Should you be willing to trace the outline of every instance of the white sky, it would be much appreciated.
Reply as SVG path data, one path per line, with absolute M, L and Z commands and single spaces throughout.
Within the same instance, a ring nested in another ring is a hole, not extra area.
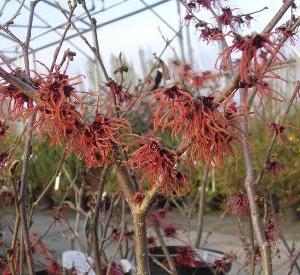
M 149 10 L 103 27 L 98 30 L 101 52 L 106 65 L 110 64 L 110 57 L 112 54 L 117 56 L 120 52 L 124 53 L 128 61 L 135 66 L 136 71 L 141 73 L 141 69 L 138 52 L 142 47 L 146 52 L 149 59 L 153 52 L 159 53 L 164 46 L 164 42 L 158 30 L 159 27 L 164 35 L 170 39 L 174 33 Z M 262 12 L 255 16 L 255 21 L 252 22 L 251 30 L 245 29 L 245 32 L 260 31 L 264 26 L 272 17 L 282 4 L 282 0 L 230 0 L 231 7 L 238 7 L 241 13 L 246 13 L 257 10 L 267 6 L 269 9 Z M 216 51 L 216 46 L 210 45 L 208 46 L 199 40 L 193 26 L 191 26 L 190 30 L 192 42 L 194 60 L 198 69 L 213 69 Z M 99 23 L 104 22 L 119 16 L 144 7 L 140 0 L 125 0 L 124 3 L 114 8 L 99 14 L 96 17 Z M 172 0 L 153 9 L 169 23 L 174 29 L 178 29 L 179 20 L 177 14 L 176 0 Z M 36 9 L 37 13 L 53 26 L 65 21 L 60 12 L 41 2 Z M 73 73 L 86 73 L 87 59 L 78 52 L 77 56 L 70 69 Z M 55 32 L 35 40 L 31 42 L 31 47 L 36 48 L 56 40 L 59 36 Z M 53 55 L 54 47 L 36 53 L 37 59 L 42 61 L 49 65 Z M 16 0 L 11 0 L 10 4 L 8 4 L 4 14 L 0 19 L 0 25 L 16 10 L 17 4 Z M 71 40 L 90 56 L 93 56 L 79 37 Z M 17 24 L 26 24 L 28 17 L 28 11 L 24 10 L 15 22 Z M 13 45 L 13 43 L 1 37 L 0 44 L 0 50 L 9 46 Z M 25 37 L 25 29 L 15 28 L 11 28 L 19 37 Z M 173 56 L 172 50 L 168 49 L 164 56 L 165 60 Z M 106 0 L 104 5 L 109 6 L 120 1 L 116 0 Z M 64 43 L 62 51 L 67 48 L 76 51 L 70 44 Z M 173 45 L 179 55 L 178 40 L 174 40 Z M 45 30 L 42 29 L 33 30 L 33 37 Z M 160 0 L 144 0 L 149 4 L 158 2 Z M 33 24 L 39 25 L 43 25 L 37 18 Z M 95 0 L 98 7 L 102 5 L 100 0 Z M 65 6 L 66 0 L 60 0 L 59 3 Z M 211 17 L 206 12 L 202 15 L 206 18 Z M 83 12 L 80 8 L 76 14 L 80 14 Z M 86 26 L 79 24 L 78 26 L 86 28 Z M 5 0 L 0 0 L 1 5 Z M 89 39 L 92 37 L 87 33 Z M 182 8 L 183 13 L 184 15 L 184 8 Z M 74 33 L 73 29 L 70 34 Z M 29 0 L 25 0 L 29 4 Z

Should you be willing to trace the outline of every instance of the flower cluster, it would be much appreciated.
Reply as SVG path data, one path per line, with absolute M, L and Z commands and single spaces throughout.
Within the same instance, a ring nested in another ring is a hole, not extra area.
M 34 107 L 34 101 L 25 94 L 19 89 L 3 80 L 0 84 L 0 113 L 5 114 L 5 109 L 9 117 L 14 120 L 20 117 L 28 117 Z M 11 71 L 12 76 L 20 79 L 24 73 L 21 69 L 17 68 L 17 69 Z
M 278 124 L 274 122 L 271 123 L 267 126 L 269 130 L 276 133 L 277 134 L 282 134 L 284 132 L 285 128 L 283 125 Z
M 244 261 L 244 265 L 247 266 L 251 264 L 252 253 L 250 247 L 248 247 L 244 249 L 246 253 Z M 255 259 L 255 263 L 256 265 L 260 264 L 261 260 L 261 254 L 259 248 L 259 247 L 256 243 L 254 247 Z
M 264 74 L 263 72 L 264 68 L 264 64 L 261 64 L 256 70 L 255 72 L 251 72 L 246 80 L 240 80 L 238 85 L 237 90 L 241 88 L 245 94 L 246 95 L 245 100 L 249 99 L 248 98 L 250 88 L 254 88 L 261 102 L 263 102 L 262 99 L 266 97 L 272 98 L 280 101 L 280 95 L 270 84 L 270 79 L 279 79 L 281 78 L 272 72 L 272 74 Z M 249 104 L 246 102 L 243 103 L 246 107 Z
M 70 79 L 68 75 L 57 72 L 48 75 L 44 78 L 40 76 L 39 77 L 38 93 L 40 98 L 43 102 L 44 108 L 49 112 L 55 112 L 56 108 L 59 108 L 59 105 L 63 103 L 64 99 L 69 98 L 69 99 L 73 97 L 77 99 L 74 86 L 78 83 L 76 82 L 72 84 L 72 80 L 78 80 L 78 77 L 72 78 Z
M 117 102 L 115 103 L 120 104 L 122 104 L 121 103 L 130 101 L 132 97 L 128 92 L 128 91 L 124 89 L 121 85 L 119 85 L 114 81 L 112 80 L 106 84 L 108 88 L 109 88 L 111 93 Z
M 110 118 L 102 114 L 96 113 L 93 123 L 88 123 L 81 113 L 79 109 L 82 104 L 82 100 L 74 86 L 80 82 L 79 77 L 69 78 L 69 75 L 56 71 L 47 75 L 37 75 L 32 82 L 37 91 L 36 95 L 39 100 L 38 104 L 35 103 L 18 89 L 10 84 L 0 84 L 0 101 L 2 105 L 8 100 L 8 112 L 20 117 L 25 113 L 29 114 L 34 111 L 38 111 L 37 121 L 35 127 L 39 127 L 42 133 L 47 134 L 52 142 L 56 144 L 68 144 L 68 153 L 75 152 L 80 158 L 84 159 L 88 166 L 100 167 L 109 162 L 115 145 L 120 142 L 119 133 L 124 129 L 129 130 L 129 124 L 126 120 Z M 22 73 L 18 70 L 16 70 L 11 73 L 19 76 Z M 1 126 L 0 129 L 3 134 L 6 129 Z
M 80 104 L 80 99 L 78 98 L 74 87 L 72 87 L 78 83 L 72 83 L 72 80 L 77 80 L 77 78 L 70 79 L 67 75 L 56 72 L 45 77 L 39 77 L 38 95 L 41 100 L 41 104 L 38 105 L 39 115 L 37 126 L 40 125 L 42 132 L 48 133 L 52 142 L 57 143 L 62 143 L 76 138 L 80 132 L 84 124 L 84 120 L 83 118 L 77 109 L 78 104 Z
M 196 27 L 199 32 L 200 30 L 200 38 L 208 43 L 213 42 L 219 42 L 224 40 L 225 39 L 225 35 L 221 29 L 217 27 L 210 27 L 206 24 L 202 24 L 204 23 L 200 24 L 196 24 Z
M 196 259 L 196 254 L 194 250 L 190 247 L 188 246 L 184 246 L 186 247 L 179 247 L 177 250 L 177 254 L 175 258 L 175 264 L 179 266 L 197 268 L 202 267 L 206 265 L 206 264 Z
M 171 64 L 171 68 L 175 71 L 171 73 L 174 75 L 175 80 L 179 81 L 184 80 L 184 81 L 186 85 L 195 89 L 198 90 L 202 88 L 212 87 L 213 86 L 217 86 L 217 80 L 220 75 L 219 73 L 211 72 L 213 71 L 194 72 L 192 66 L 188 64 L 183 63 L 178 60 L 173 60 Z
M 154 126 L 156 130 L 161 130 L 170 129 L 173 137 L 181 134 L 184 147 L 187 147 L 187 153 L 192 160 L 202 160 L 208 168 L 213 164 L 221 167 L 223 163 L 223 159 L 225 155 L 232 155 L 234 158 L 234 151 L 232 145 L 233 141 L 240 141 L 238 130 L 237 121 L 238 114 L 235 105 L 224 106 L 223 112 L 219 103 L 211 96 L 200 96 L 195 98 L 188 92 L 176 85 L 169 88 L 165 88 L 160 90 L 156 93 L 156 97 L 159 102 L 155 111 L 154 118 Z
M 130 128 L 126 120 L 109 118 L 99 113 L 95 116 L 93 123 L 87 123 L 77 109 L 77 106 L 82 102 L 75 92 L 74 85 L 70 81 L 75 79 L 69 79 L 67 75 L 56 73 L 40 81 L 38 93 L 42 101 L 42 106 L 39 106 L 39 110 L 42 112 L 39 122 L 43 122 L 42 128 L 46 130 L 50 135 L 52 141 L 56 143 L 68 142 L 68 151 L 77 153 L 80 158 L 84 159 L 88 166 L 100 167 L 107 163 L 113 151 L 113 147 L 119 142 L 118 135 L 118 131 L 125 128 Z
M 181 159 L 173 152 L 163 147 L 157 139 L 147 138 L 149 139 L 142 139 L 135 142 L 131 145 L 139 145 L 139 148 L 129 155 L 130 157 L 128 164 L 132 166 L 141 176 L 142 174 L 142 180 L 146 180 L 150 186 L 158 185 L 161 192 L 169 194 L 184 194 L 189 191 L 189 187 L 184 175 L 176 166 L 177 162 Z
M 81 158 L 84 159 L 88 166 L 95 167 L 100 167 L 107 163 L 112 155 L 115 146 L 121 142 L 119 135 L 119 131 L 123 130 L 127 130 L 130 128 L 128 123 L 126 120 L 110 118 L 105 117 L 103 114 L 97 114 L 93 122 L 91 123 L 86 123 L 83 128 L 78 137 L 78 142 L 74 146 L 74 151 L 78 153 Z
M 276 136 L 276 143 L 282 144 L 286 141 L 286 137 L 285 133 L 286 131 L 286 127 L 279 123 L 272 122 L 272 123 L 267 124 L 267 126 L 266 127 L 269 133 L 270 134 L 274 136 L 275 134 Z
M 261 64 L 267 62 L 266 54 L 270 54 L 272 57 L 272 64 L 283 61 L 282 55 L 278 53 L 278 46 L 275 40 L 276 39 L 272 39 L 272 34 L 261 34 L 253 33 L 252 35 L 242 36 L 233 32 L 233 41 L 231 46 L 230 46 L 221 53 L 217 61 L 217 64 L 221 59 L 220 65 L 220 69 L 224 70 L 233 69 L 231 66 L 238 67 L 239 73 L 242 81 L 247 81 L 253 69 L 255 71 L 259 71 Z M 241 55 L 240 61 L 233 65 L 231 61 L 233 53 L 240 53 Z
M 60 275 L 61 273 L 61 269 L 60 267 L 53 256 L 50 252 L 49 250 L 43 243 L 39 237 L 36 233 L 34 233 L 30 235 L 30 239 L 32 246 L 32 251 L 39 257 L 44 261 L 47 267 L 47 274 L 54 275 Z
M 227 7 L 225 8 L 221 8 L 222 13 L 217 17 L 217 20 L 219 24 L 225 26 L 230 26 L 233 30 L 236 25 L 239 27 L 244 24 L 245 24 L 248 26 L 249 26 L 251 21 L 253 18 L 250 14 L 240 15 L 234 15 L 231 8 Z
M 271 157 L 271 158 L 267 160 L 264 167 L 265 171 L 266 171 L 270 174 L 274 176 L 278 176 L 282 171 L 284 169 L 284 165 L 280 162 L 274 157 Z
M 227 207 L 232 214 L 236 214 L 241 215 L 247 214 L 249 211 L 249 202 L 247 196 L 241 193 L 232 196 L 228 198 L 227 203 Z
M 175 237 L 177 233 L 176 228 L 172 225 L 166 225 L 163 229 L 164 235 L 167 237 Z
M 294 46 L 298 37 L 296 31 L 293 31 L 291 28 L 294 24 L 297 18 L 294 16 L 292 16 L 292 18 L 280 26 L 275 29 L 276 34 L 278 34 L 282 36 L 283 38 L 288 39 L 289 39 L 291 44 Z
M 235 254 L 233 253 L 228 253 L 230 254 L 225 254 L 222 258 L 218 259 L 215 260 L 213 265 L 214 269 L 214 271 L 218 274 L 224 274 L 230 271 L 232 263 L 237 258 Z
M 279 239 L 280 231 L 278 217 L 270 217 L 266 225 L 265 230 L 265 235 L 266 239 L 270 246 L 275 247 L 276 245 L 277 240 Z

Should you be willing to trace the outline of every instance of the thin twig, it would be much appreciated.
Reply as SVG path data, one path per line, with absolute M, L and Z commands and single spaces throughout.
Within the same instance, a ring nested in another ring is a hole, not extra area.
M 125 227 L 125 203 L 123 199 L 122 204 L 122 217 L 121 230 L 118 242 L 114 251 L 110 259 L 107 270 L 106 275 L 110 275 L 112 273 L 110 273 L 112 266 L 113 263 L 118 251 L 120 247 L 121 242 L 123 238 Z
M 300 256 L 300 250 L 297 251 L 299 252 L 296 252 L 292 258 L 292 261 L 290 265 L 289 269 L 287 273 L 287 275 L 291 275 L 293 271 L 294 266 L 296 265 L 297 261 Z M 299 270 L 298 271 L 299 273 Z
M 94 256 L 95 265 L 96 271 L 97 274 L 101 275 L 102 271 L 101 264 L 101 256 L 99 247 L 98 228 L 98 223 L 100 211 L 101 210 L 102 196 L 105 182 L 104 181 L 104 177 L 107 170 L 107 166 L 102 169 L 99 180 L 98 185 L 97 199 L 95 207 L 95 211 L 92 219 L 92 223 L 91 227 L 93 244 Z
M 29 164 L 30 154 L 31 156 L 32 137 L 34 122 L 35 124 L 36 113 L 33 113 L 30 118 L 26 135 L 25 147 L 24 151 L 22 172 L 21 179 L 20 193 L 19 198 L 20 216 L 22 229 L 22 233 L 24 246 L 27 262 L 28 267 L 28 271 L 30 275 L 35 275 L 35 270 L 33 262 L 33 259 L 30 242 L 28 222 L 27 218 L 26 201 L 25 190 L 26 192 L 28 174 Z M 23 46 L 24 61 L 25 67 L 25 72 L 27 77 L 30 78 L 29 52 L 29 46 L 31 35 L 34 13 L 35 8 L 37 4 L 40 0 L 30 1 L 30 12 L 27 33 L 26 39 Z
M 161 233 L 158 222 L 156 219 L 152 219 L 152 221 L 153 227 L 160 245 L 164 253 L 169 266 L 172 273 L 172 275 L 178 275 L 177 269 L 176 268 L 175 263 L 173 259 L 170 254 L 165 242 Z
M 228 98 L 239 86 L 240 78 L 240 74 L 236 73 L 233 77 L 229 84 L 225 87 L 221 93 L 221 97 L 219 97 L 218 102 L 222 102 Z M 271 20 L 268 24 L 263 33 L 270 29 L 272 30 L 278 22 L 282 17 L 286 11 L 291 5 L 293 1 L 294 0 L 288 0 L 290 1 L 285 1 L 285 2 L 281 8 L 279 9 L 277 13 Z M 274 56 L 288 39 L 289 38 L 288 36 L 284 36 L 278 44 L 277 49 L 267 62 L 264 68 L 263 73 L 265 73 L 271 64 L 274 58 Z M 300 24 L 300 16 L 295 22 L 289 29 L 289 31 L 293 32 Z M 284 11 L 284 13 L 281 12 Z
M 65 29 L 62 35 L 61 34 L 61 39 L 56 48 L 54 52 L 53 60 L 50 69 L 50 74 L 54 70 L 57 59 L 63 43 L 68 32 L 71 26 L 71 23 L 74 12 L 77 6 L 77 4 L 75 0 L 73 4 L 71 7 L 71 8 L 68 19 Z
M 198 215 L 197 228 L 196 235 L 195 246 L 196 248 L 200 248 L 201 241 L 203 230 L 204 209 L 205 205 L 206 186 L 208 175 L 208 171 L 209 170 L 205 169 L 203 175 L 203 176 L 200 187 L 198 188 L 201 188 L 200 192 L 198 210 Z
M 273 149 L 280 134 L 280 132 L 279 131 L 275 131 L 275 132 L 270 143 L 264 162 L 260 171 L 256 178 L 255 183 L 256 188 L 263 176 L 265 171 L 265 165 L 268 160 L 269 160 Z M 283 125 L 285 122 L 290 111 L 292 105 L 297 95 L 299 95 L 300 87 L 300 81 L 297 81 L 297 83 L 293 93 L 289 101 L 285 110 L 282 118 L 280 122 L 280 125 Z
M 53 176 L 46 186 L 45 187 L 37 199 L 33 202 L 30 213 L 29 218 L 29 223 L 31 226 L 33 214 L 35 209 L 41 200 L 49 190 L 52 184 L 55 180 L 61 170 L 62 166 L 66 156 L 67 151 L 67 147 L 66 147 L 60 159 L 55 172 Z

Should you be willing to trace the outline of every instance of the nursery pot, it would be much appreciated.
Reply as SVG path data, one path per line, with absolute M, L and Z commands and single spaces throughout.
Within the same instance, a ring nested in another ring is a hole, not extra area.
M 35 264 L 34 266 L 35 270 L 35 274 L 38 275 L 48 275 L 49 273 L 46 268 L 46 267 L 40 264 Z M 26 267 L 25 274 L 26 275 L 30 274 L 29 273 Z
M 196 255 L 195 259 L 203 261 L 203 265 L 196 267 L 191 267 L 179 265 L 175 263 L 178 274 L 179 275 L 222 275 L 226 273 L 220 272 L 216 272 L 213 267 L 213 263 L 218 259 L 222 258 L 224 255 L 224 253 L 215 250 L 207 249 L 198 249 L 194 248 Z M 155 257 L 159 262 L 163 264 L 168 268 L 167 260 L 161 247 L 154 247 L 150 249 L 151 256 Z M 149 256 L 149 261 L 150 273 L 153 275 L 168 275 L 169 273 L 156 263 Z M 167 246 L 168 250 L 173 260 L 175 260 L 178 254 L 178 249 L 182 246 Z M 227 269 L 227 273 L 231 268 L 231 263 Z

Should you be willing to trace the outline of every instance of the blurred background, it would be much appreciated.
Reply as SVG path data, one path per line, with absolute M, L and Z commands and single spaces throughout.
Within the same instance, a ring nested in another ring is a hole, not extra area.
M 167 48 L 161 58 L 168 64 L 175 59 L 192 66 L 194 72 L 215 70 L 215 61 L 220 49 L 217 44 L 208 44 L 200 40 L 194 25 L 188 24 L 184 19 L 186 12 L 184 7 L 175 0 L 87 0 L 90 14 L 97 19 L 100 50 L 105 65 L 111 73 L 115 70 L 119 54 L 122 53 L 122 57 L 129 67 L 128 77 L 134 85 L 148 73 L 155 60 L 153 54 L 159 55 L 165 47 L 167 40 L 172 40 L 171 46 Z M 300 160 L 298 103 L 289 114 L 288 130 L 284 137 L 282 143 L 278 145 L 274 154 L 274 159 L 280 159 L 284 168 L 280 177 L 272 175 L 265 177 L 261 192 L 271 190 L 285 206 L 291 206 L 295 214 L 299 206 L 300 200 L 299 166 Z M 55 48 L 60 40 L 66 25 L 66 18 L 62 11 L 68 14 L 68 8 L 67 1 L 59 1 L 43 0 L 37 7 L 32 32 L 30 48 L 32 67 L 38 72 L 45 72 L 44 66 L 34 60 L 50 66 Z M 84 75 L 84 79 L 81 89 L 94 89 L 103 79 L 101 71 L 97 66 L 91 51 L 79 36 L 77 31 L 71 27 L 66 36 L 60 55 L 68 48 L 77 53 L 74 61 L 70 63 L 68 70 L 69 75 Z M 243 169 L 237 169 L 232 162 L 228 160 L 223 170 L 218 171 L 213 169 L 209 176 L 211 181 L 207 188 L 211 197 L 211 203 L 212 209 L 219 209 L 228 193 L 234 193 L 239 191 L 244 175 Z M 254 106 L 254 111 L 259 115 L 252 121 L 251 138 L 256 157 L 255 162 L 259 169 L 265 155 L 265 149 L 270 139 L 270 135 L 265 125 L 276 120 L 284 107 L 284 103 L 280 104 L 270 103 L 261 108 L 260 102 Z M 57 152 L 52 150 L 47 142 L 36 141 L 33 165 L 30 173 L 32 189 L 41 190 L 46 182 L 50 181 L 55 169 L 54 163 L 58 161 L 62 148 L 57 148 Z M 266 23 L 270 20 L 282 4 L 282 0 L 246 1 L 233 0 L 225 2 L 232 8 L 239 7 L 238 13 L 243 14 L 258 11 L 268 7 L 255 15 L 250 27 L 242 29 L 242 34 L 248 34 L 261 31 Z M 295 45 L 288 43 L 283 49 L 286 59 L 287 66 L 278 73 L 288 81 L 282 82 L 270 80 L 272 87 L 287 98 L 291 92 L 294 81 L 299 78 L 299 42 L 297 36 Z M 7 36 L 4 32 L 0 32 L 0 54 L 11 63 L 23 67 L 22 52 L 18 45 Z M 10 30 L 21 39 L 25 39 L 29 13 L 30 0 L 26 0 L 21 13 L 16 19 Z M 85 35 L 88 40 L 92 41 L 89 22 L 83 9 L 79 6 L 76 10 L 73 20 L 80 32 Z M 0 25 L 13 15 L 21 4 L 22 0 L 1 0 L 4 8 L 1 12 Z M 71 167 L 65 169 L 75 174 L 77 166 L 83 165 L 71 158 L 65 163 Z M 146 130 L 151 125 L 145 125 L 144 121 L 135 122 L 135 128 Z M 202 14 L 204 20 L 211 20 L 211 14 L 204 10 Z M 196 191 L 199 175 L 195 175 L 195 181 L 192 186 Z M 240 151 L 237 155 L 237 163 L 243 163 Z M 62 182 L 66 181 L 67 187 L 68 177 L 62 173 Z M 14 137 L 10 137 L 1 147 L 5 147 Z M 288 20 L 289 13 L 281 21 Z M 60 195 L 54 192 L 53 198 Z
M 189 25 L 183 20 L 186 14 L 185 8 L 175 0 L 88 0 L 88 5 L 91 15 L 97 19 L 101 51 L 106 67 L 111 68 L 112 59 L 122 53 L 138 77 L 145 75 L 146 63 L 153 60 L 153 53 L 159 54 L 165 46 L 165 39 L 171 39 L 179 30 L 180 33 L 163 55 L 163 59 L 167 60 L 175 57 L 174 50 L 180 59 L 190 64 L 197 70 L 213 70 L 215 66 L 215 59 L 219 49 L 217 44 L 208 45 L 200 40 L 194 24 Z M 66 19 L 58 7 L 68 12 L 67 1 L 63 0 L 58 1 L 44 0 L 37 6 L 34 22 L 30 47 L 31 53 L 35 55 L 35 59 L 49 65 L 52 59 L 54 50 L 64 31 Z M 261 30 L 282 4 L 282 0 L 244 1 L 232 0 L 224 2 L 233 8 L 238 7 L 237 13 L 244 14 L 260 10 L 266 7 L 268 8 L 256 14 L 250 29 L 246 27 L 242 30 L 245 34 Z M 61 52 L 68 47 L 77 53 L 74 64 L 68 69 L 73 73 L 88 75 L 90 71 L 90 66 L 94 61 L 93 55 L 74 29 L 70 28 Z M 22 57 L 20 48 L 1 31 L 0 53 L 21 66 Z M 11 29 L 16 36 L 25 39 L 29 13 L 29 0 L 26 0 L 22 12 L 16 19 Z M 80 7 L 76 9 L 73 21 L 89 41 L 92 37 L 87 17 L 83 9 Z M 4 11 L 0 18 L 0 24 L 2 24 L 15 13 L 22 0 L 1 0 L 7 3 Z M 298 58 L 299 42 L 294 46 L 288 46 L 285 50 L 293 57 Z M 213 17 L 204 9 L 201 13 L 201 18 L 209 21 Z M 283 23 L 289 15 L 287 15 L 282 19 Z M 87 81 L 86 85 L 91 85 Z

